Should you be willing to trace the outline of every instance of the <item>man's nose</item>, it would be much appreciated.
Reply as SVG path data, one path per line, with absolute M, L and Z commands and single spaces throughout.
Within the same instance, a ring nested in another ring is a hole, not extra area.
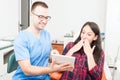
M 47 20 L 45 18 L 41 20 L 42 22 L 47 23 Z

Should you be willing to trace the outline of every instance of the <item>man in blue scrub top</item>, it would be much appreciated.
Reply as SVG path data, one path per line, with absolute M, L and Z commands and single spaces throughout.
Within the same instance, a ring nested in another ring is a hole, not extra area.
M 16 59 L 17 60 L 19 65 L 16 72 L 15 73 L 12 78 L 12 80 L 50 80 L 50 78 L 48 74 L 49 73 L 57 71 L 70 71 L 72 68 L 72 66 L 67 63 L 66 63 L 59 65 L 55 64 L 55 60 L 54 62 L 53 60 L 50 66 L 48 66 L 48 61 L 50 54 L 50 53 L 52 49 L 51 45 L 51 41 L 49 32 L 47 32 L 44 28 L 51 17 L 49 16 L 48 15 L 48 7 L 46 3 L 40 1 L 36 1 L 38 2 L 33 3 L 30 14 L 31 22 L 30 26 L 26 29 L 21 31 L 17 36 L 14 42 L 14 48 Z

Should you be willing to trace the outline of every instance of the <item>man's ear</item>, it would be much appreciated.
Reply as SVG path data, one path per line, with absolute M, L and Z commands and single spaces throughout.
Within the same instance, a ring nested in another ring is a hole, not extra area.
M 32 12 L 28 13 L 31 15 L 29 16 L 32 16 Z

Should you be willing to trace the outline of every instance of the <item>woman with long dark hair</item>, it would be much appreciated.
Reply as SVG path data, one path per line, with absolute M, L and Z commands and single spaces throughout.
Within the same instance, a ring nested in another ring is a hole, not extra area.
M 75 41 L 76 42 L 69 42 L 66 46 L 63 52 L 63 55 L 72 56 L 76 57 L 75 63 L 73 71 L 67 71 L 63 72 L 61 79 L 62 80 L 101 80 L 102 76 L 103 69 L 104 63 L 104 53 L 102 49 L 101 42 L 100 30 L 98 26 L 95 22 L 86 22 L 81 29 L 80 33 L 78 37 Z

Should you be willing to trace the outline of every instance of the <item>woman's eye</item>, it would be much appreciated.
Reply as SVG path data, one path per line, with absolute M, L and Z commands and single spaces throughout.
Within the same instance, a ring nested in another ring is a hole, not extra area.
M 85 32 L 82 32 L 82 34 L 85 34 Z
M 88 34 L 88 36 L 91 36 L 91 34 Z

